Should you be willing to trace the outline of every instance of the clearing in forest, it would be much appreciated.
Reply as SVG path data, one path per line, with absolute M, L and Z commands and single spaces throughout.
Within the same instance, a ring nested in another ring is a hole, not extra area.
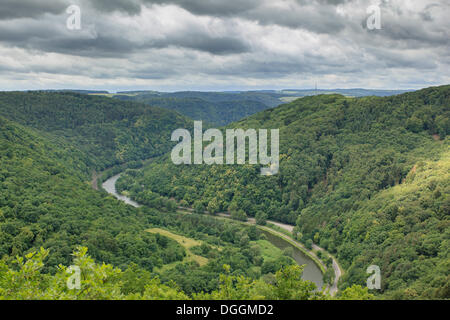
M 208 259 L 204 257 L 194 254 L 189 250 L 193 247 L 199 246 L 203 244 L 203 241 L 197 240 L 173 233 L 167 230 L 159 228 L 152 228 L 145 231 L 152 233 L 158 233 L 176 241 L 185 248 L 186 252 L 186 256 L 184 261 L 196 261 L 200 266 L 207 265 Z

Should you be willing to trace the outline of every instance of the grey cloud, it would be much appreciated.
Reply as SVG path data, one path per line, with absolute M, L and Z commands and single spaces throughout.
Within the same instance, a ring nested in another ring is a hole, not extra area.
M 139 14 L 141 11 L 141 5 L 145 5 L 150 6 L 155 4 L 158 5 L 176 5 L 194 14 L 201 15 L 226 16 L 240 14 L 245 11 L 257 7 L 262 2 L 259 0 L 247 0 L 235 1 L 213 0 L 83 0 L 87 3 L 90 3 L 95 9 L 108 12 L 117 11 L 121 11 L 133 15 Z
M 187 33 L 185 34 L 172 36 L 161 40 L 151 41 L 145 45 L 148 48 L 162 48 L 170 46 L 189 48 L 214 54 L 219 55 L 240 53 L 247 52 L 251 49 L 249 47 L 245 42 L 240 39 L 229 37 L 212 37 L 206 34 Z
M 394 68 L 408 68 L 420 70 L 432 70 L 437 68 L 437 64 L 429 55 L 428 57 L 424 54 L 418 54 L 414 56 L 402 54 L 401 52 L 397 51 L 390 51 L 380 48 L 370 48 L 370 52 L 376 60 L 376 62 L 372 62 L 372 65 L 376 64 L 379 69 Z
M 88 31 L 78 32 L 72 32 L 66 29 L 64 19 L 53 18 L 46 20 L 24 20 L 6 21 L 0 22 L 0 42 L 4 45 L 12 47 L 25 48 L 31 50 L 37 50 L 45 52 L 52 52 L 73 55 L 100 57 L 122 56 L 132 51 L 134 46 L 130 41 L 117 35 L 99 34 L 92 33 Z
M 118 11 L 125 12 L 132 15 L 136 15 L 141 12 L 141 8 L 142 0 L 88 0 L 96 10 L 103 12 L 109 12 Z
M 384 29 L 383 36 L 392 40 L 405 43 L 406 42 L 408 43 L 407 47 L 414 48 L 423 47 L 431 45 L 436 46 L 450 46 L 450 32 L 444 29 L 440 32 L 427 32 L 426 30 L 405 25 L 395 23 L 386 23 L 386 28 Z
M 34 39 L 27 44 L 31 48 L 38 49 L 43 51 L 61 53 L 71 55 L 76 55 L 96 58 L 107 57 L 124 57 L 128 54 L 136 50 L 136 45 L 128 40 L 115 37 L 98 35 L 96 38 L 84 38 L 72 39 L 65 37 L 49 39 Z
M 271 1 L 251 0 L 232 1 L 216 0 L 141 0 L 146 4 L 174 4 L 194 14 L 224 17 L 231 17 L 242 18 L 258 22 L 263 25 L 279 25 L 295 29 L 301 28 L 323 33 L 335 33 L 343 29 L 346 24 L 336 13 L 335 5 L 348 2 L 353 0 L 320 0 L 298 1 L 298 6 L 285 9 L 276 8 L 265 5 Z
M 433 15 L 430 10 L 434 8 L 439 11 L 450 13 L 450 6 L 440 5 L 435 3 L 427 6 L 423 11 L 405 13 L 399 8 L 390 5 L 387 2 L 382 11 L 382 30 L 367 30 L 365 20 L 361 20 L 361 28 L 364 29 L 367 36 L 366 41 L 373 42 L 375 39 L 381 47 L 394 47 L 407 49 L 428 48 L 431 46 L 437 47 L 441 46 L 450 47 L 450 24 L 448 20 L 442 21 L 434 21 Z
M 100 23 L 91 33 L 88 29 L 82 32 L 72 32 L 65 29 L 64 20 L 53 19 L 48 21 L 42 21 L 30 20 L 0 23 L 0 42 L 9 46 L 73 55 L 97 57 L 124 57 L 129 54 L 142 50 L 156 48 L 160 49 L 169 47 L 186 48 L 210 53 L 214 55 L 226 55 L 251 51 L 249 45 L 240 38 L 228 36 L 211 36 L 206 30 L 196 29 L 191 29 L 181 33 L 168 33 L 164 37 L 153 40 L 143 35 L 141 39 L 130 40 L 126 33 L 121 33 L 117 26 L 111 25 L 107 22 Z M 59 28 L 54 27 L 59 24 Z
M 345 29 L 349 23 L 341 17 L 337 17 L 335 9 L 331 7 L 314 7 L 310 6 L 307 7 L 290 10 L 262 7 L 254 10 L 243 15 L 247 19 L 256 21 L 263 25 L 276 25 L 288 27 L 294 29 L 303 29 L 319 33 L 337 33 Z
M 46 13 L 55 14 L 59 14 L 64 12 L 68 6 L 68 2 L 60 0 L 38 0 L 40 1 L 32 0 L 1 0 L 0 5 L 0 20 L 5 20 L 10 19 L 32 17 L 38 17 Z
M 295 29 L 300 28 L 322 33 L 335 33 L 343 29 L 348 22 L 344 21 L 336 13 L 335 5 L 351 2 L 353 0 L 297 0 L 298 6 L 286 9 L 274 8 L 266 5 L 271 1 L 255 0 L 156 0 L 84 0 L 92 4 L 93 7 L 104 12 L 119 11 L 132 15 L 141 13 L 141 5 L 151 6 L 156 4 L 161 5 L 176 5 L 196 15 L 223 17 L 229 17 L 242 18 L 258 22 L 263 25 L 279 25 Z
M 242 0 L 238 1 L 222 0 L 166 0 L 168 1 L 160 0 L 162 1 L 154 0 L 144 0 L 145 3 L 168 4 L 172 4 L 177 5 L 189 11 L 194 14 L 203 15 L 221 16 L 240 15 L 248 10 L 256 8 L 261 4 L 262 0 Z
M 321 5 L 331 5 L 335 6 L 352 2 L 356 1 L 354 0 L 294 0 L 301 5 L 308 5 L 312 4 Z
M 425 74 L 443 79 L 450 70 L 449 48 L 450 30 L 445 12 L 449 12 L 444 0 L 425 1 L 422 9 L 411 12 L 404 6 L 383 2 L 382 13 L 382 30 L 368 30 L 364 27 L 366 8 L 361 1 L 343 0 L 290 0 L 291 7 L 273 6 L 269 0 L 220 1 L 216 0 L 74 0 L 82 6 L 82 31 L 70 31 L 65 28 L 65 1 L 42 1 L 6 0 L 1 3 L 0 24 L 0 49 L 23 48 L 26 62 L 8 65 L 6 61 L 0 67 L 0 73 L 11 78 L 33 73 L 69 77 L 73 74 L 90 79 L 129 79 L 131 85 L 134 80 L 165 81 L 176 83 L 182 77 L 187 84 L 191 78 L 202 77 L 206 83 L 228 79 L 244 82 L 253 79 L 275 83 L 280 79 L 301 80 L 305 77 L 323 77 L 330 76 L 334 79 L 379 79 L 380 74 L 387 78 L 403 77 L 397 70 L 406 70 L 419 80 Z M 173 21 L 161 21 L 150 24 L 155 30 L 146 30 L 137 24 L 145 19 L 141 6 L 150 7 L 145 12 L 150 15 L 166 10 L 175 16 L 167 17 Z M 69 61 L 67 68 L 43 59 L 31 64 L 26 64 L 44 53 L 57 53 Z M 337 12 L 337 5 L 354 6 L 355 10 L 343 15 Z M 191 13 L 165 7 L 165 5 L 176 5 Z M 312 40 L 303 44 L 300 39 Z M 194 16 L 203 16 L 197 22 Z M 163 5 L 157 9 L 151 5 Z
M 426 21 L 430 22 L 434 20 L 433 16 L 432 15 L 431 10 L 434 8 L 439 8 L 439 5 L 435 3 L 434 3 L 427 5 L 423 10 L 423 11 L 419 13 L 420 17 L 424 20 L 422 21 Z

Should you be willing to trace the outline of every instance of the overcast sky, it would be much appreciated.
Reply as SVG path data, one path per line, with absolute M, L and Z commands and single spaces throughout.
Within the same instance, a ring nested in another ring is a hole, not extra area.
M 319 88 L 371 88 L 400 89 L 417 88 L 450 83 L 450 0 L 442 0 L 221 0 L 0 0 L 0 90 L 49 89 L 71 88 L 116 90 L 149 89 L 164 91 L 189 90 L 211 90 L 311 88 L 317 83 Z M 67 29 L 68 8 L 73 3 L 81 8 L 81 30 Z M 375 4 L 380 8 L 381 29 L 368 29 L 367 20 L 375 11 L 367 11 L 368 7 Z

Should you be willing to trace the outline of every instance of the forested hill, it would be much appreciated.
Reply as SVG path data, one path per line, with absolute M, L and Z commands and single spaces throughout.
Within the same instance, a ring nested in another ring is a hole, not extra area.
M 154 106 L 176 111 L 194 120 L 202 120 L 209 124 L 217 126 L 222 126 L 269 108 L 270 107 L 260 101 L 246 100 L 214 101 L 215 102 L 208 101 L 195 97 L 161 97 L 153 95 L 144 95 L 135 96 L 117 95 L 113 97 L 121 100 L 136 101 L 144 103 L 150 106 Z
M 89 167 L 101 169 L 120 163 L 140 160 L 163 154 L 170 150 L 170 133 L 178 127 L 186 127 L 190 120 L 175 112 L 138 103 L 121 101 L 107 98 L 67 92 L 0 92 L 0 115 L 15 122 L 40 130 L 49 134 L 53 142 L 57 142 L 58 138 L 86 153 Z
M 449 253 L 449 211 L 450 207 L 448 165 L 449 161 L 450 105 L 450 86 L 441 86 L 390 97 L 349 98 L 339 95 L 325 95 L 303 98 L 282 106 L 261 112 L 229 126 L 237 128 L 280 128 L 280 174 L 271 177 L 259 176 L 259 166 L 175 166 L 169 160 L 153 164 L 123 179 L 134 197 L 144 201 L 154 193 L 176 198 L 186 204 L 214 212 L 239 210 L 250 216 L 256 215 L 296 224 L 296 236 L 305 243 L 313 241 L 336 255 L 346 270 L 342 288 L 355 283 L 363 285 L 367 277 L 366 268 L 372 264 L 380 265 L 382 273 L 382 292 L 386 297 L 407 298 L 421 297 L 426 298 L 450 298 L 448 269 Z
M 149 92 L 119 93 L 120 94 L 136 94 L 136 98 L 140 95 L 144 95 L 148 97 L 152 96 L 155 97 L 187 99 L 194 98 L 203 100 L 211 103 L 226 102 L 251 101 L 258 102 L 269 107 L 274 107 L 279 105 L 283 102 L 280 98 L 290 95 L 284 93 L 268 90 L 270 91 L 254 91 L 232 92 L 208 92 L 192 91 L 170 92 L 157 92 L 153 91 Z

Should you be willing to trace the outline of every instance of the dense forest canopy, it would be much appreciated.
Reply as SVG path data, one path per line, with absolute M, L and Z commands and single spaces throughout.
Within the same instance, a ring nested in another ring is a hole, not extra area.
M 382 292 L 386 297 L 406 298 L 421 297 L 430 298 L 449 297 L 448 248 L 449 179 L 445 164 L 449 164 L 450 100 L 450 86 L 441 86 L 390 97 L 349 98 L 339 95 L 325 95 L 302 98 L 288 104 L 256 114 L 229 126 L 233 128 L 280 128 L 280 174 L 270 177 L 259 176 L 259 166 L 251 165 L 217 166 L 176 166 L 166 157 L 122 178 L 118 185 L 137 199 L 150 205 L 160 196 L 172 197 L 186 205 L 205 209 L 212 213 L 243 210 L 246 216 L 255 216 L 262 213 L 273 219 L 297 225 L 294 236 L 303 241 L 313 241 L 335 254 L 348 271 L 341 285 L 342 289 L 353 284 L 363 284 L 366 277 L 365 268 L 372 264 L 380 264 L 384 278 Z
M 170 151 L 171 144 L 168 140 L 172 131 L 179 127 L 185 127 L 190 121 L 180 114 L 159 108 L 137 103 L 120 101 L 112 99 L 69 92 L 60 93 L 50 92 L 0 92 L 0 116 L 24 125 L 49 133 L 53 140 L 59 138 L 88 155 L 89 166 L 100 170 L 117 164 L 145 159 Z

